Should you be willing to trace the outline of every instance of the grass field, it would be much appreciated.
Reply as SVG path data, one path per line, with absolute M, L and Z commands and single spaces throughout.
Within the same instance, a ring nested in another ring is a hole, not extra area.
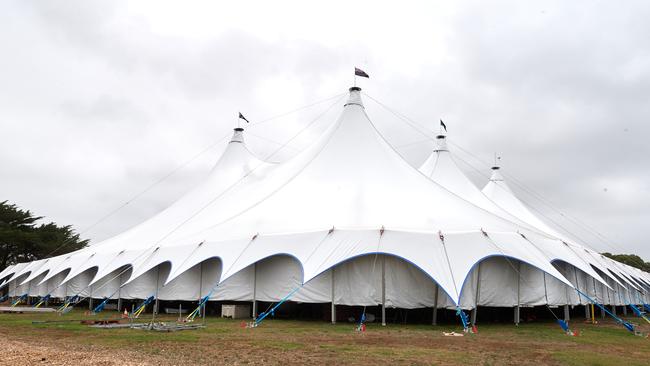
M 460 326 L 452 324 L 438 326 L 414 325 L 390 325 L 386 327 L 370 323 L 365 333 L 354 332 L 352 323 L 332 325 L 323 322 L 268 320 L 256 329 L 241 328 L 241 321 L 208 318 L 206 329 L 171 333 L 162 333 L 132 329 L 96 329 L 74 322 L 32 324 L 36 320 L 59 320 L 92 318 L 77 310 L 62 317 L 55 314 L 0 314 L 0 334 L 3 339 L 3 353 L 0 364 L 109 365 L 142 364 L 166 365 L 228 364 L 361 364 L 530 365 L 650 365 L 650 339 L 633 335 L 608 319 L 595 325 L 577 321 L 571 324 L 573 330 L 580 330 L 580 337 L 567 337 L 556 324 L 548 322 L 523 324 L 518 327 L 506 324 L 479 324 L 479 334 L 462 337 L 444 337 L 443 331 L 461 331 Z M 650 331 L 647 325 L 631 318 L 632 322 L 639 324 L 644 332 Z M 103 319 L 116 312 L 106 312 L 101 314 Z

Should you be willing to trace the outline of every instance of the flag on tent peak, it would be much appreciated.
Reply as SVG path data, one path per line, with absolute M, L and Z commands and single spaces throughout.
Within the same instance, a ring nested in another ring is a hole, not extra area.
M 364 78 L 369 78 L 369 75 L 364 71 L 356 67 L 355 68 L 355 76 L 366 77 Z
M 445 124 L 441 118 L 440 121 L 440 125 L 443 129 L 444 127 L 445 132 L 447 132 L 447 128 Z
M 250 123 L 244 116 L 240 111 L 239 114 L 238 118 L 241 119 L 242 119 L 248 123 Z

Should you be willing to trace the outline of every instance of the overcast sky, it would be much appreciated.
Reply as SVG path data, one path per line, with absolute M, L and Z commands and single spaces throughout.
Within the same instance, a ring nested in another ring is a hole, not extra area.
M 450 146 L 460 165 L 481 188 L 486 182 L 495 151 L 502 156 L 503 171 L 522 185 L 513 187 L 524 201 L 564 226 L 599 251 L 637 253 L 650 260 L 647 225 L 650 221 L 650 21 L 650 3 L 646 1 L 490 1 L 440 1 L 428 5 L 404 0 L 380 7 L 376 2 L 326 1 L 322 2 L 244 1 L 217 2 L 113 1 L 7 1 L 0 4 L 0 197 L 61 224 L 72 224 L 95 242 L 133 226 L 167 206 L 204 177 L 224 147 L 240 109 L 253 123 L 345 92 L 351 83 L 354 65 L 366 70 L 372 78 L 359 81 L 365 93 L 434 131 L 443 117 L 449 129 Z M 394 146 L 416 167 L 425 160 L 434 144 L 366 97 L 365 102 L 369 115 Z M 334 99 L 248 129 L 247 140 L 252 150 L 264 156 L 325 110 Z M 341 111 L 338 105 L 284 151 L 284 158 L 307 145 Z M 88 227 L 208 147 L 214 146 L 89 231 Z M 566 216 L 561 215 L 526 191 L 534 191 Z M 585 224 L 597 230 L 597 234 L 579 227 Z M 571 224 L 567 217 L 576 218 L 583 224 Z

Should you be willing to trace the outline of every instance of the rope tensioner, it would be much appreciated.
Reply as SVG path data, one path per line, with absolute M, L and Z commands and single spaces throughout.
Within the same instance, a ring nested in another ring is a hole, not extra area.
M 460 317 L 461 322 L 463 326 L 463 332 L 466 333 L 474 334 L 478 333 L 478 330 L 475 324 L 470 326 L 467 316 L 467 314 L 462 310 L 460 306 L 457 307 L 456 315 Z
M 650 323 L 650 319 L 645 315 L 645 312 L 644 312 L 635 305 L 631 303 L 629 305 L 630 307 L 637 317 L 639 317 L 643 319 L 647 322 Z
M 199 315 L 210 297 L 210 294 L 205 296 L 199 301 L 199 304 L 196 309 L 193 310 L 185 319 L 186 322 L 193 322 L 197 315 Z
M 298 286 L 300 287 L 297 287 L 293 290 L 286 296 L 274 306 L 269 310 L 264 312 L 258 317 L 255 319 L 253 327 L 257 327 L 262 321 L 270 315 L 273 316 L 275 315 L 275 310 L 279 307 L 284 303 L 299 290 L 303 287 L 302 286 Z
M 366 315 L 365 310 L 361 315 L 359 323 L 355 329 L 356 331 L 361 332 L 365 332 L 366 330 L 366 325 L 365 323 L 366 319 Z
M 15 307 L 19 304 L 26 299 L 27 299 L 28 295 L 27 293 L 26 293 L 22 295 L 11 304 L 11 307 Z
M 573 336 L 578 336 L 579 334 L 579 332 L 575 331 L 575 332 L 571 330 L 569 326 L 568 321 L 563 320 L 558 318 L 557 320 L 556 318 L 557 323 L 558 323 L 565 333 L 566 335 Z
M 102 311 L 103 311 L 106 305 L 112 296 L 108 296 L 110 297 L 107 297 L 98 305 L 93 309 L 92 313 L 93 315 Z
M 145 309 L 147 305 L 148 305 L 154 300 L 154 296 L 151 296 L 145 300 L 138 308 L 131 313 L 130 318 L 135 318 L 137 319 Z
M 65 301 L 56 311 L 61 314 L 65 314 L 72 310 L 75 304 L 79 301 L 79 296 L 77 295 L 73 295 L 75 296 L 68 297 Z
M 38 303 L 33 306 L 33 308 L 38 308 L 50 299 L 51 295 L 49 294 L 47 294 L 40 299 Z

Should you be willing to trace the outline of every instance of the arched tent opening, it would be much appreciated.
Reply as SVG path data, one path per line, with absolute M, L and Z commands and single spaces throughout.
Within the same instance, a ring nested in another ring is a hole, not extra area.
M 264 305 L 279 301 L 302 284 L 303 276 L 303 269 L 301 263 L 294 257 L 288 254 L 276 254 L 259 260 L 247 266 L 220 282 L 211 294 L 210 301 L 217 302 L 216 306 L 222 303 L 232 304 L 244 302 L 248 304 L 252 303 L 251 313 L 252 317 L 259 313 L 258 304 Z M 218 314 L 221 309 L 217 309 Z
M 73 296 L 77 295 L 81 297 L 87 297 L 91 295 L 89 285 L 92 280 L 96 275 L 98 271 L 98 267 L 95 266 L 87 269 L 66 281 L 62 286 L 65 286 L 66 288 L 65 292 L 67 296 Z
M 121 298 L 121 287 L 130 277 L 133 270 L 131 265 L 127 264 L 116 269 L 99 279 L 95 279 L 90 287 L 90 291 L 93 298 L 102 299 L 104 298 L 117 299 Z
M 633 283 L 638 287 L 640 291 L 646 291 L 645 286 L 642 281 L 640 281 L 637 277 L 633 276 L 630 274 L 628 274 L 627 277 Z
M 605 300 L 604 304 L 615 304 L 616 300 L 615 281 L 605 275 L 599 270 L 593 267 L 595 272 L 606 281 L 609 288 L 604 285 L 587 273 L 570 263 L 560 260 L 553 261 L 554 267 L 561 273 L 574 285 L 575 289 L 567 288 L 567 304 L 572 306 L 579 305 L 588 305 L 592 303 L 584 296 L 577 291 L 587 294 L 592 298 L 600 296 Z M 595 288 L 601 289 L 597 292 Z
M 222 273 L 222 261 L 217 257 L 211 257 L 200 262 L 180 274 L 168 283 L 163 286 L 159 291 L 159 299 L 169 301 L 181 300 L 184 301 L 192 301 L 199 300 L 203 297 L 208 295 L 213 288 L 218 284 Z
M 48 293 L 46 284 L 40 282 L 46 277 L 48 271 L 46 270 L 28 282 L 30 290 L 29 291 L 31 297 L 41 297 L 47 295 Z
M 10 280 L 13 276 L 15 272 L 9 272 L 1 278 L 0 279 L 0 287 L 4 287 L 5 283 L 6 282 Z
M 571 306 L 579 304 L 577 297 L 572 295 L 576 291 L 563 282 L 535 266 L 519 259 L 504 255 L 492 255 L 483 258 L 474 265 L 462 285 L 460 306 L 464 309 L 471 309 L 471 322 L 476 324 L 479 310 L 483 315 L 483 319 L 494 321 L 499 321 L 507 319 L 513 319 L 515 323 L 541 318 L 545 319 L 568 318 Z M 565 262 L 555 260 L 554 266 L 561 274 L 568 278 L 567 270 L 572 271 L 575 267 Z M 564 314 L 560 314 L 557 310 L 560 306 L 564 306 Z M 581 276 L 586 273 L 579 271 Z
M 120 291 L 122 299 L 146 299 L 152 296 L 157 297 L 159 296 L 159 292 L 171 271 L 171 262 L 165 261 L 150 269 L 136 278 L 129 278 L 125 281 L 127 284 L 121 287 Z
M 31 272 L 28 272 L 21 274 L 14 278 L 10 279 L 8 284 L 9 290 L 9 296 L 13 297 L 17 296 L 21 296 L 26 293 L 29 293 L 30 290 L 29 283 L 23 283 L 24 280 L 28 278 Z
M 50 277 L 51 273 L 45 278 L 49 277 L 49 279 L 45 279 L 41 282 L 47 287 L 47 293 L 51 295 L 52 298 L 62 299 L 66 297 L 65 291 L 66 287 L 65 285 L 61 285 L 62 282 L 69 273 L 71 268 L 67 268 L 51 276 Z

